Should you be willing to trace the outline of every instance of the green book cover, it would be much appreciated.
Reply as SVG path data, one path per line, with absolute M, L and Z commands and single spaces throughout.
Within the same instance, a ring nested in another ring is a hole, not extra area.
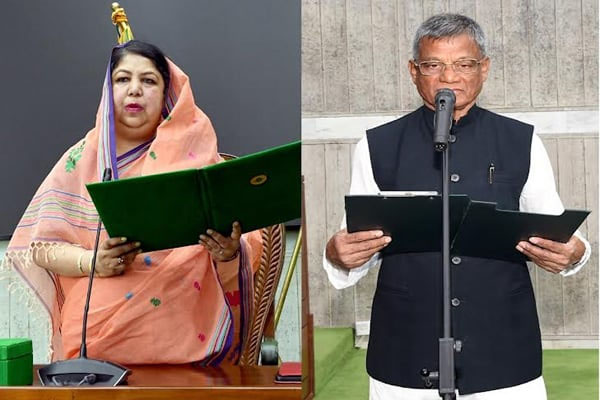
M 229 236 L 233 221 L 240 221 L 243 233 L 300 217 L 300 142 L 298 141 L 198 169 L 192 169 L 91 184 L 86 185 L 97 210 L 110 237 L 124 236 L 133 241 L 141 241 L 144 252 L 197 244 L 200 233 L 210 228 Z

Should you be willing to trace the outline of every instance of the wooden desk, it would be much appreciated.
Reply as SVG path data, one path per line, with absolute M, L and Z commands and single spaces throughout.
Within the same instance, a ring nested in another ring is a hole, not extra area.
M 197 368 L 190 366 L 179 366 L 163 365 L 161 366 L 141 366 L 131 367 L 132 373 L 128 378 L 129 385 L 109 388 L 45 387 L 40 386 L 37 376 L 37 367 L 34 367 L 34 385 L 25 387 L 0 387 L 0 399 L 23 400 L 105 400 L 137 400 L 166 399 L 170 400 L 207 399 L 230 400 L 228 399 L 284 400 L 288 399 L 299 400 L 301 396 L 301 384 L 275 384 L 274 380 L 278 367 L 272 366 L 225 366 L 218 368 Z

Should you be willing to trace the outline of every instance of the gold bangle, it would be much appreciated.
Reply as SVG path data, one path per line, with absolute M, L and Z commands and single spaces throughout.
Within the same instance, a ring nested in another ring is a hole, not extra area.
M 82 260 L 83 256 L 87 253 L 84 251 L 78 256 L 77 266 L 80 272 L 84 277 L 88 273 L 84 272 L 82 264 Z

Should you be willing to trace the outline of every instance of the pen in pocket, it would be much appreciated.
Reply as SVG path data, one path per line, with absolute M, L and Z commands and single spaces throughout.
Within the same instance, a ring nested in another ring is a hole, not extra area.
M 490 163 L 488 170 L 488 181 L 490 185 L 493 183 L 493 180 L 495 169 L 494 163 Z

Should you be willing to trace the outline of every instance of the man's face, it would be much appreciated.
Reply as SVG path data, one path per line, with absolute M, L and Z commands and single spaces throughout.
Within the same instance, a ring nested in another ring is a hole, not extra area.
M 455 72 L 452 65 L 446 65 L 442 72 L 437 75 L 423 75 L 412 61 L 409 62 L 409 71 L 420 95 L 428 108 L 435 109 L 435 97 L 438 90 L 444 88 L 452 89 L 456 95 L 455 115 L 461 116 L 465 114 L 475 102 L 487 77 L 490 60 L 486 57 L 475 69 L 475 73 L 469 74 Z M 459 60 L 470 59 L 481 60 L 481 54 L 475 41 L 467 33 L 457 36 L 439 39 L 423 38 L 420 43 L 418 63 L 425 61 L 437 61 L 448 64 L 454 63 Z

